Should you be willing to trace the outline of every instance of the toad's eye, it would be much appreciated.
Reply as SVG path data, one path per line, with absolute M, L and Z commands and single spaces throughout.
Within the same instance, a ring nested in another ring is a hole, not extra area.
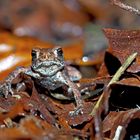
M 32 61 L 38 58 L 39 52 L 35 49 L 33 49 L 32 52 L 31 56 L 32 54 Z
M 58 56 L 62 56 L 63 54 L 63 52 L 61 48 L 58 48 L 57 51 Z
M 62 57 L 63 55 L 63 53 L 62 48 L 56 48 L 54 52 L 55 56 L 58 57 Z

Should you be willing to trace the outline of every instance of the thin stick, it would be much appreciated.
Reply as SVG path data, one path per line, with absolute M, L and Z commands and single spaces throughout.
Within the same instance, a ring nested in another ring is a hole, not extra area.
M 134 53 L 128 57 L 126 61 L 124 63 L 117 71 L 111 80 L 106 87 L 104 91 L 97 102 L 92 111 L 92 112 L 89 114 L 93 116 L 95 114 L 96 110 L 97 109 L 98 109 L 102 100 L 104 96 L 105 90 L 108 89 L 109 86 L 114 83 L 118 81 L 121 76 L 129 66 L 134 60 L 136 58 L 137 54 L 137 52 Z
M 118 81 L 121 76 L 132 62 L 133 62 L 137 55 L 137 52 L 134 53 L 128 57 L 126 61 L 124 63 L 117 71 L 111 80 L 108 84 L 107 87 L 108 87 L 115 82 Z
M 111 3 L 114 5 L 118 6 L 123 9 L 133 13 L 137 15 L 140 15 L 140 10 L 135 8 L 123 3 L 119 0 L 111 0 Z

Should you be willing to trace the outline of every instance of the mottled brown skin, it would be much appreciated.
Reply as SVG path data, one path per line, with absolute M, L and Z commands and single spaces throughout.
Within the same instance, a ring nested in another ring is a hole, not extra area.
M 34 48 L 32 51 L 32 63 L 31 67 L 25 68 L 21 67 L 17 69 L 11 74 L 7 77 L 6 82 L 0 87 L 0 91 L 4 93 L 4 94 L 6 98 L 9 93 L 13 94 L 11 87 L 12 80 L 16 78 L 20 73 L 24 73 L 34 78 L 36 83 L 42 87 L 47 89 L 48 90 L 54 90 L 58 88 L 64 86 L 62 85 L 67 85 L 68 87 L 68 91 L 72 91 L 76 102 L 77 107 L 76 110 L 70 112 L 71 115 L 76 115 L 80 113 L 82 113 L 82 103 L 80 91 L 79 92 L 77 85 L 72 81 L 74 77 L 77 81 L 79 77 L 80 79 L 81 74 L 77 72 L 79 71 L 75 71 L 75 74 L 73 74 L 73 77 L 69 77 L 69 73 L 68 68 L 65 64 L 63 54 L 62 48 L 60 47 L 56 47 L 54 48 L 49 49 L 43 48 Z

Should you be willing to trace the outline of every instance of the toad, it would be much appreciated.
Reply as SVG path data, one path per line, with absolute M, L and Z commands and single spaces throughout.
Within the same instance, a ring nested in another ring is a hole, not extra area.
M 22 67 L 17 68 L 17 69 L 10 74 L 6 79 L 4 84 L 0 86 L 0 90 L 3 91 L 5 97 L 7 97 L 9 93 L 14 94 L 14 93 L 11 86 L 12 81 L 21 73 L 27 74 L 29 76 L 35 80 L 35 81 L 39 86 L 44 88 L 48 90 L 54 90 L 65 85 L 68 87 L 67 90 L 68 92 L 72 92 L 75 100 L 76 102 L 76 108 L 75 110 L 70 112 L 70 115 L 78 115 L 80 112 L 82 115 L 82 103 L 81 94 L 77 86 L 73 81 L 75 79 L 77 79 L 81 77 L 80 73 L 77 71 L 76 70 L 74 75 L 69 75 L 69 70 L 68 66 L 66 66 L 64 59 L 63 52 L 61 47 L 56 47 L 54 48 L 36 48 L 32 49 L 32 64 L 31 66 L 26 68 Z

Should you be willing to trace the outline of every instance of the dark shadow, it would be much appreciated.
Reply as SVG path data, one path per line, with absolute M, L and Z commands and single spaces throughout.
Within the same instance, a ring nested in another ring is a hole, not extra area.
M 121 85 L 117 85 L 117 86 L 112 87 L 112 90 L 111 95 L 109 99 L 109 107 L 110 111 L 122 111 L 128 109 L 137 108 L 137 104 L 139 107 L 140 103 L 139 101 L 140 97 L 140 91 L 139 87 L 134 87 Z
M 126 129 L 126 135 L 124 139 L 125 140 L 133 140 L 131 139 L 136 140 L 140 140 L 140 119 L 137 118 L 137 119 L 132 120 L 128 125 L 128 127 Z
M 104 61 L 107 68 L 108 72 L 110 75 L 114 75 L 119 68 L 120 68 L 121 64 L 121 62 L 117 59 L 119 58 L 117 58 L 110 53 L 108 52 L 105 53 L 105 57 Z

